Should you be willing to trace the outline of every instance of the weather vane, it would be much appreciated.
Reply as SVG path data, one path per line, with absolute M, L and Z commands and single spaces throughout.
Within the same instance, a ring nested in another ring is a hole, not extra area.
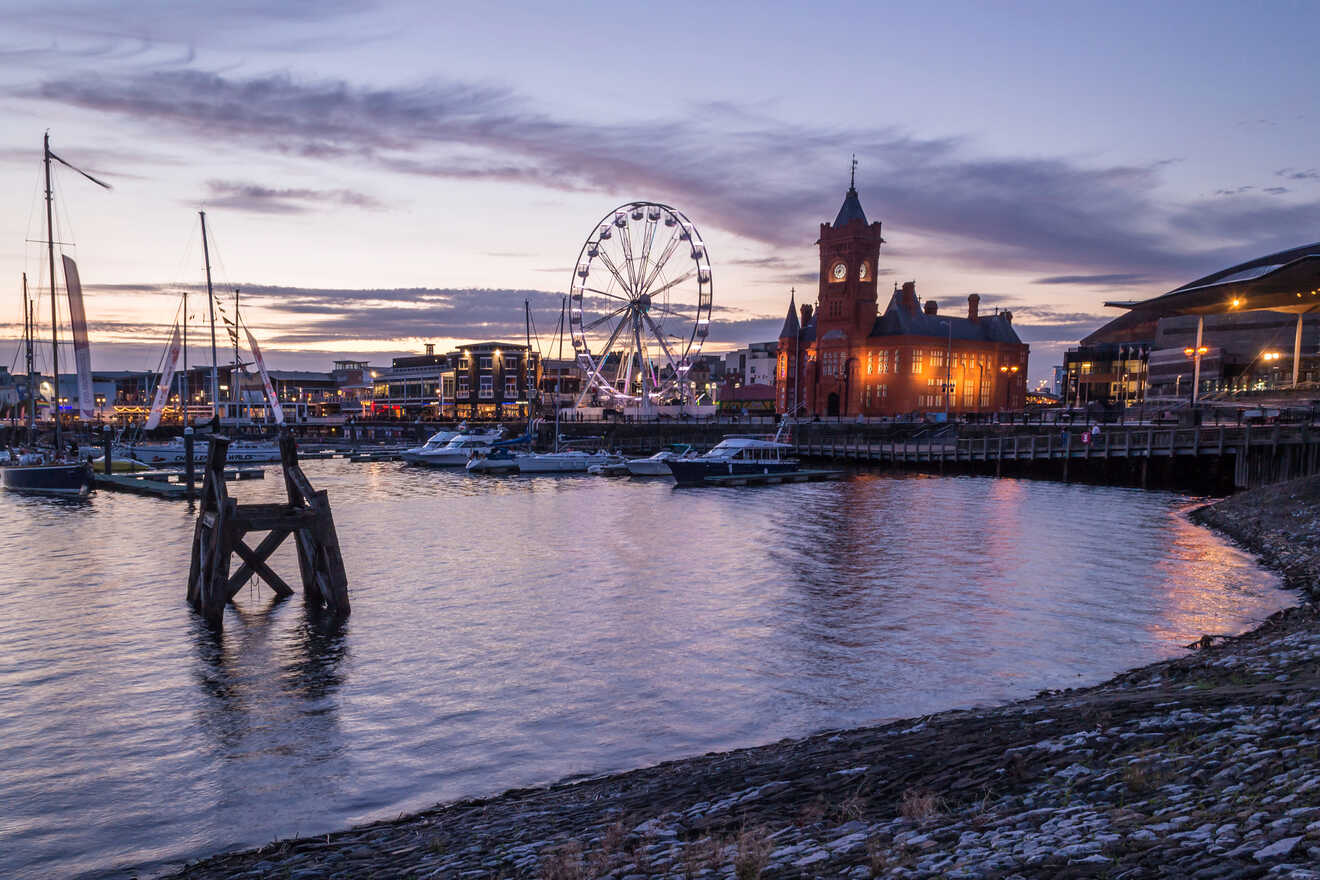
M 851 166 L 850 189 L 855 189 L 855 174 L 858 164 L 855 154 L 852 154 Z

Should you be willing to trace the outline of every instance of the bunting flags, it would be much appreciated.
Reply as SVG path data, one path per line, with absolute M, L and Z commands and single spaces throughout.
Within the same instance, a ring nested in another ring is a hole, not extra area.
M 74 260 L 62 255 L 63 266 L 70 311 L 70 318 L 77 374 L 79 406 L 79 415 L 85 421 L 91 421 L 95 416 L 95 404 L 92 382 L 88 329 L 78 271 Z
M 163 409 L 167 401 L 175 370 L 181 351 L 181 343 L 178 322 L 174 326 L 168 350 L 164 362 L 163 369 L 148 418 L 144 426 L 146 430 L 154 429 L 159 425 Z
M 250 329 L 244 328 L 254 360 L 258 367 L 264 386 L 268 403 L 276 423 L 280 425 L 284 425 L 284 416 L 282 408 L 274 389 L 263 358 L 256 340 L 251 333 Z

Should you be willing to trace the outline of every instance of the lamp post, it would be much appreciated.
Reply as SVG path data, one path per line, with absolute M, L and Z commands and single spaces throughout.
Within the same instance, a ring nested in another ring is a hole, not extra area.
M 950 402 L 952 388 L 951 379 L 951 355 L 952 325 L 950 320 L 942 320 L 939 322 L 946 326 L 948 335 L 945 364 L 946 368 L 945 372 L 944 391 L 944 413 L 945 421 L 947 424 L 950 414 Z
M 1010 409 L 1010 394 L 1012 381 L 1012 377 L 1018 373 L 1020 368 L 1018 365 L 1000 365 L 999 369 L 1004 385 L 1004 410 Z
M 1187 347 L 1183 350 L 1185 356 L 1192 359 L 1194 367 L 1193 374 L 1193 385 L 1191 395 L 1191 406 L 1196 406 L 1198 402 L 1199 390 L 1199 380 L 1201 359 L 1208 351 L 1208 347 L 1200 344 L 1201 333 L 1198 325 L 1198 338 L 1196 347 Z

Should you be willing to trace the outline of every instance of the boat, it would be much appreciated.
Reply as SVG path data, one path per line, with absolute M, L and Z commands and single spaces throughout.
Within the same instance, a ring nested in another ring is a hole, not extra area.
M 112 458 L 111 467 L 111 473 L 137 472 L 150 470 L 151 466 L 143 462 L 132 459 L 117 458 Z M 89 463 L 95 472 L 105 473 L 105 458 L 101 457 L 88 459 Z
M 467 433 L 456 436 L 442 446 L 424 453 L 417 453 L 407 460 L 413 463 L 430 466 L 453 467 L 466 466 L 468 460 L 478 453 L 490 450 L 502 434 L 502 429 L 477 433 Z
M 799 461 L 791 456 L 793 447 L 776 439 L 739 436 L 731 436 L 725 438 L 706 454 L 689 458 L 676 458 L 666 464 L 679 485 L 704 485 L 707 477 L 791 473 L 799 470 Z
M 3 469 L 0 483 L 5 489 L 14 491 L 85 496 L 94 490 L 94 482 L 90 466 L 84 461 L 63 461 L 60 457 L 63 447 L 59 400 L 59 354 L 55 244 L 53 229 L 53 193 L 51 161 L 57 161 L 106 189 L 111 187 L 55 155 L 50 149 L 48 132 L 43 141 L 47 238 L 50 286 L 52 347 L 54 446 L 51 461 L 36 461 L 34 456 L 26 456 Z M 76 262 L 62 254 L 66 292 L 68 297 L 79 392 L 78 401 L 79 415 L 85 420 L 91 419 L 94 413 L 89 345 L 87 341 L 87 325 Z M 24 306 L 27 334 L 29 388 L 32 374 L 31 349 L 34 332 L 33 321 L 26 318 L 31 314 L 24 277 Z
M 556 452 L 526 454 L 518 459 L 521 473 L 585 473 L 590 466 L 609 463 L 613 457 L 609 452 L 588 452 L 580 450 L 564 450 Z
M 477 436 L 487 433 L 494 433 L 498 438 L 502 433 L 502 429 L 490 428 L 469 429 L 465 422 L 460 424 L 454 429 L 440 430 L 427 439 L 424 444 L 404 450 L 399 456 L 403 461 L 413 463 L 424 463 L 425 457 L 443 448 L 456 437 L 463 435 Z
M 627 460 L 626 466 L 629 473 L 634 476 L 671 476 L 669 462 L 675 459 L 687 457 L 695 457 L 695 453 L 689 444 L 673 444 L 649 457 Z
M 114 444 L 112 451 L 114 457 L 133 459 L 155 466 L 183 465 L 187 460 L 184 438 L 177 437 L 167 441 L 157 442 Z M 261 441 L 233 441 L 229 447 L 227 460 L 231 463 L 276 462 L 282 460 L 278 443 Z M 204 463 L 207 459 L 210 445 L 204 440 L 198 440 L 194 442 L 193 457 L 195 463 Z
M 519 457 L 514 455 L 508 448 L 497 447 L 484 451 L 479 451 L 466 463 L 465 468 L 469 473 L 503 474 L 517 472 L 519 468 Z
M 588 474 L 611 477 L 629 476 L 628 462 L 620 456 L 611 456 L 610 461 L 588 466 Z

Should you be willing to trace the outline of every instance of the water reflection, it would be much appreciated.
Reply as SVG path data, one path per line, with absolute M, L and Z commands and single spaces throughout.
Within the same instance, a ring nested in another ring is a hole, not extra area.
M 675 489 L 667 482 L 566 477 L 483 479 L 452 472 L 330 461 L 306 464 L 310 478 L 331 494 L 355 611 L 346 623 L 258 587 L 240 592 L 216 634 L 191 612 L 183 597 L 194 514 L 179 503 L 101 493 L 83 504 L 0 497 L 0 533 L 24 536 L 6 549 L 0 635 L 0 875 L 110 875 L 293 834 L 317 833 L 451 799 L 875 720 L 1028 695 L 1038 689 L 1099 680 L 1123 668 L 1168 655 L 1204 632 L 1239 630 L 1291 600 L 1246 557 L 1184 521 L 1178 495 L 1024 481 L 864 474 L 850 481 L 744 489 Z M 240 502 L 281 500 L 283 484 L 275 479 L 232 486 Z M 270 560 L 276 571 L 297 571 L 291 544 Z

